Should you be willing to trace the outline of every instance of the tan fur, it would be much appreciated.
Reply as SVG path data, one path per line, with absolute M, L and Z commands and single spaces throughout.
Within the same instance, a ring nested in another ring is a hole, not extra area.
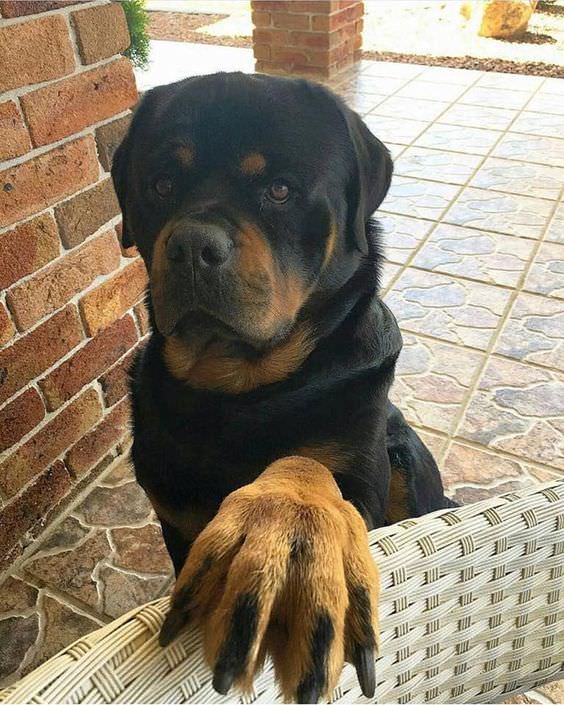
M 350 453 L 344 448 L 337 443 L 328 441 L 323 443 L 318 443 L 306 446 L 302 446 L 295 450 L 296 454 L 302 456 L 314 459 L 325 466 L 334 474 L 343 471 L 350 461 Z
M 189 146 L 185 145 L 180 145 L 175 151 L 175 155 L 178 160 L 182 166 L 187 167 L 191 166 L 193 162 L 194 158 L 194 152 Z
M 314 341 L 307 328 L 297 326 L 287 339 L 258 358 L 250 358 L 231 356 L 223 343 L 213 343 L 202 353 L 197 352 L 182 340 L 172 337 L 166 339 L 164 349 L 165 362 L 172 375 L 196 388 L 220 391 L 236 394 L 247 392 L 264 385 L 284 380 L 298 369 L 313 349 Z
M 240 169 L 245 175 L 253 176 L 258 175 L 263 172 L 266 167 L 266 159 L 260 152 L 251 152 L 242 159 L 240 163 Z
M 386 514 L 386 522 L 393 523 L 409 518 L 410 515 L 408 507 L 408 490 L 405 477 L 405 473 L 402 468 L 392 467 L 388 507 Z
M 305 300 L 307 293 L 300 279 L 291 273 L 284 275 L 276 262 L 269 244 L 264 235 L 258 228 L 250 223 L 245 222 L 241 224 L 239 235 L 239 247 L 238 270 L 242 278 L 251 288 L 258 285 L 264 293 L 261 301 L 257 301 L 256 291 L 252 291 L 248 304 L 254 305 L 259 304 L 257 315 L 257 325 L 266 337 L 273 335 L 282 321 L 293 321 Z
M 329 234 L 327 239 L 325 252 L 324 259 L 322 265 L 322 271 L 325 270 L 332 258 L 335 250 L 337 239 L 337 226 L 336 222 L 332 218 Z
M 157 308 L 164 303 L 165 291 L 164 281 L 165 281 L 167 265 L 166 248 L 167 243 L 172 231 L 173 222 L 169 221 L 158 234 L 153 247 L 150 274 L 150 281 L 151 295 L 155 308 Z
M 321 697 L 326 697 L 338 680 L 345 656 L 352 651 L 353 640 L 362 638 L 355 604 L 350 599 L 358 585 L 367 591 L 372 609 L 372 626 L 377 629 L 378 576 L 369 552 L 366 529 L 362 518 L 349 502 L 345 502 L 330 471 L 314 459 L 292 456 L 274 462 L 254 482 L 235 491 L 225 499 L 218 513 L 197 539 L 175 586 L 172 601 L 174 616 L 188 611 L 203 627 L 206 657 L 212 668 L 229 633 L 233 611 L 239 597 L 250 594 L 257 596 L 258 610 L 257 630 L 244 671 L 236 685 L 248 691 L 267 651 L 271 654 L 285 700 L 295 699 L 297 687 L 312 667 L 311 637 L 321 613 L 329 614 L 335 635 L 327 659 L 327 687 Z M 291 553 L 297 540 L 300 548 L 296 554 Z M 199 582 L 194 590 L 195 575 Z

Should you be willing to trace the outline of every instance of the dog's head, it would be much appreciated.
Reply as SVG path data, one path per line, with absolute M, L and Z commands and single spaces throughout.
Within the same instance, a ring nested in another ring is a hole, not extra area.
M 367 248 L 366 223 L 387 193 L 393 165 L 386 148 L 342 101 L 326 89 L 308 81 L 265 76 L 224 73 L 188 79 L 149 91 L 136 112 L 129 132 L 115 155 L 112 176 L 123 214 L 124 245 L 135 243 L 147 265 L 155 323 L 162 336 L 217 338 L 241 341 L 259 350 L 268 347 L 285 338 L 307 301 L 336 290 L 353 274 Z

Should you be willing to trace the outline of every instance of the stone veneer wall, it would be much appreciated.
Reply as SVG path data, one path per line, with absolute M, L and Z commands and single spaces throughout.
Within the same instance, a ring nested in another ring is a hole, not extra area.
M 109 174 L 112 155 L 130 119 L 130 109 L 138 99 L 131 62 L 119 54 L 130 44 L 122 5 L 102 0 L 88 2 L 0 0 L 0 528 L 0 573 L 13 563 L 65 505 L 124 449 L 129 417 L 126 395 L 126 369 L 135 348 L 148 331 L 145 311 L 140 303 L 146 283 L 146 272 L 135 250 L 123 251 L 119 241 L 119 210 Z

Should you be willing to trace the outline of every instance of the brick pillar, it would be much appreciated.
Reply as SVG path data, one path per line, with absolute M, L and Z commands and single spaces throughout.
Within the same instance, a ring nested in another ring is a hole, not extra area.
M 128 432 L 128 405 L 125 396 L 126 367 L 134 349 L 147 332 L 144 313 L 139 307 L 146 283 L 146 272 L 135 251 L 120 249 L 119 234 L 120 215 L 109 173 L 113 152 L 129 122 L 131 107 L 138 101 L 135 80 L 129 60 L 120 55 L 130 41 L 122 4 L 99 0 L 86 4 L 70 0 L 0 0 L 0 271 L 0 527 L 0 572 L 21 554 L 30 538 L 35 537 L 73 496 L 96 475 L 102 465 L 122 452 Z
M 359 59 L 362 39 L 364 4 L 357 0 L 318 0 L 306 1 L 252 0 L 253 46 L 257 71 L 273 73 L 287 73 L 325 77 L 331 77 L 350 66 Z

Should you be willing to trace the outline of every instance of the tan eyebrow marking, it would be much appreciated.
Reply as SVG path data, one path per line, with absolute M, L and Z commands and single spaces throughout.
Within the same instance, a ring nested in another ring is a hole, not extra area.
M 240 168 L 243 173 L 249 175 L 257 175 L 264 171 L 266 164 L 266 159 L 260 152 L 251 152 L 242 159 L 240 163 Z
M 192 163 L 194 158 L 194 154 L 191 148 L 186 145 L 180 145 L 175 151 L 175 155 L 182 165 L 186 167 L 190 166 Z

